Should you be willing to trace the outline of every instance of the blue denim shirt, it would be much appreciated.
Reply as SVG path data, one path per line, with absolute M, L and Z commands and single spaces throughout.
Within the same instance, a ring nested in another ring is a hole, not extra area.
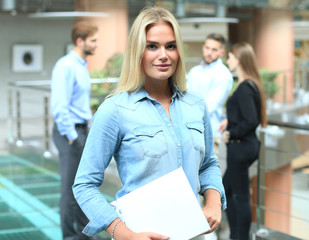
M 221 195 L 222 209 L 226 209 L 226 203 L 224 189 L 222 184 L 221 171 L 215 154 L 213 150 L 213 139 L 210 121 L 205 101 L 188 92 L 183 93 L 175 89 L 170 106 L 170 119 L 161 104 L 154 99 L 142 88 L 137 92 L 133 93 L 123 92 L 104 101 L 94 116 L 93 122 L 84 150 L 73 187 L 73 191 L 77 201 L 89 219 L 89 224 L 84 228 L 84 233 L 90 236 L 106 229 L 112 221 L 118 217 L 117 213 L 100 192 L 98 188 L 103 183 L 105 170 L 114 156 L 123 186 L 116 194 L 116 199 L 182 166 L 185 172 L 198 201 L 200 196 L 205 190 L 210 188 L 218 190 Z

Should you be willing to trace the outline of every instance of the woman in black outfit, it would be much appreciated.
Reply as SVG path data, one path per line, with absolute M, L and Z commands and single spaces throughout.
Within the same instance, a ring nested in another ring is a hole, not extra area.
M 265 108 L 265 104 L 264 93 L 256 62 L 256 58 L 252 47 L 247 43 L 238 43 L 232 46 L 227 62 L 230 70 L 236 72 L 238 77 L 238 84 L 237 88 L 231 97 L 227 100 L 227 119 L 222 122 L 220 128 L 221 131 L 225 130 L 222 137 L 227 145 L 227 169 L 224 175 L 223 181 L 226 193 L 228 207 L 227 210 L 227 216 L 230 227 L 230 239 L 248 240 L 251 222 L 251 212 L 249 188 L 249 167 L 258 157 L 260 145 L 255 132 L 258 125 L 261 123 L 262 127 L 266 127 L 267 119 Z

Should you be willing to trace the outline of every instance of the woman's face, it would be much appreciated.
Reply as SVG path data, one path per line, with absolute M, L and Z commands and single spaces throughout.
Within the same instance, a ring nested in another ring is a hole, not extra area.
M 239 61 L 233 53 L 229 52 L 228 55 L 227 63 L 230 70 L 231 71 L 233 72 L 236 71 L 238 64 L 239 66 Z
M 157 23 L 149 28 L 148 32 L 146 34 L 146 48 L 143 55 L 142 62 L 142 69 L 145 75 L 145 80 L 157 81 L 160 80 L 166 80 L 175 72 L 177 65 L 179 57 L 178 51 L 176 45 L 176 41 L 174 33 L 172 28 L 169 24 L 165 23 Z

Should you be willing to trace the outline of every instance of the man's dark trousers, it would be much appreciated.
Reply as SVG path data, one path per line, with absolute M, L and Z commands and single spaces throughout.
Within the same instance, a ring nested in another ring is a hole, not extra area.
M 59 133 L 59 132 L 55 123 L 53 130 L 53 140 L 58 150 L 59 154 L 59 161 L 61 180 L 61 193 L 60 206 L 61 226 L 62 230 L 63 240 L 77 240 L 90 239 L 82 233 L 83 229 L 89 221 L 78 205 L 73 195 L 72 188 L 77 170 L 78 168 L 83 149 L 85 144 L 89 129 L 86 125 L 82 126 L 76 126 L 76 130 L 78 134 L 78 138 L 74 141 L 72 145 L 69 144 L 67 138 Z

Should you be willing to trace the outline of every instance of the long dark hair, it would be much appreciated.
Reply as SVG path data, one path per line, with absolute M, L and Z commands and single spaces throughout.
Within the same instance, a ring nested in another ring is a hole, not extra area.
M 260 75 L 258 69 L 256 58 L 254 51 L 251 45 L 245 42 L 241 42 L 233 45 L 230 51 L 232 53 L 233 53 L 238 60 L 241 67 L 241 68 L 245 74 L 246 75 L 252 79 L 258 87 L 259 88 L 260 96 L 260 104 L 261 108 L 260 109 L 261 123 L 262 127 L 266 127 L 267 125 L 266 104 L 265 99 L 265 95 Z

